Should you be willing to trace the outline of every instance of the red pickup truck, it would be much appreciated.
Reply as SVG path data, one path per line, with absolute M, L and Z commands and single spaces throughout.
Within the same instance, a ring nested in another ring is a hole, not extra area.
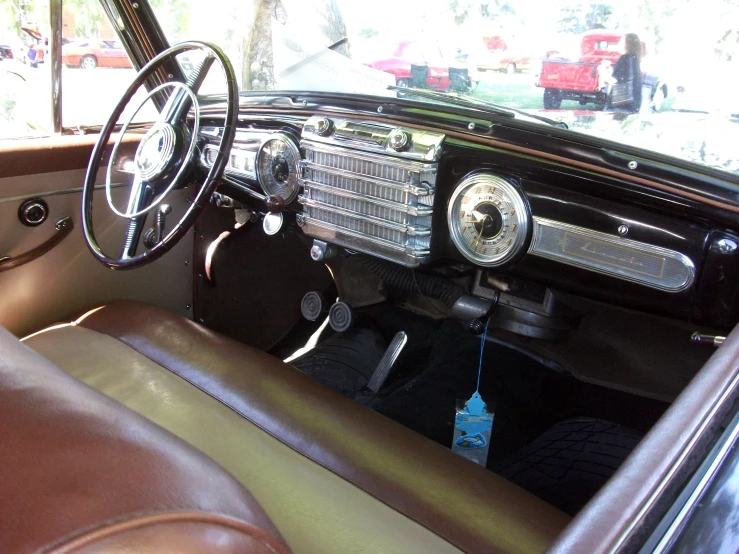
M 595 30 L 584 33 L 580 45 L 580 57 L 575 61 L 562 57 L 556 52 L 550 52 L 542 62 L 541 70 L 536 85 L 545 89 L 543 100 L 545 109 L 559 109 L 562 100 L 577 100 L 582 106 L 590 102 L 595 104 L 597 109 L 603 109 L 606 103 L 606 77 L 610 76 L 610 68 L 619 58 L 623 50 L 622 46 L 625 33 L 618 31 Z M 651 76 L 646 76 L 644 83 L 654 87 L 656 84 Z M 642 57 L 646 56 L 646 48 L 642 41 Z

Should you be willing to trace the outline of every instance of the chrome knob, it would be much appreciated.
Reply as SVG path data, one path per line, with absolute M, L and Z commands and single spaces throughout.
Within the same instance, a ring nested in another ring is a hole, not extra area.
M 738 246 L 736 242 L 730 239 L 722 238 L 716 244 L 718 251 L 722 254 L 730 254 L 736 251 Z
M 34 227 L 43 223 L 47 218 L 49 214 L 49 207 L 43 199 L 30 199 L 23 202 L 20 206 L 18 212 L 18 216 L 21 222 L 22 223 L 27 226 Z
M 326 118 L 320 118 L 316 123 L 316 131 L 318 135 L 322 136 L 326 136 L 331 134 L 333 130 L 333 123 L 330 119 Z
M 407 131 L 398 129 L 392 132 L 390 138 L 390 145 L 392 149 L 399 152 L 405 150 L 409 146 L 410 142 L 410 137 Z

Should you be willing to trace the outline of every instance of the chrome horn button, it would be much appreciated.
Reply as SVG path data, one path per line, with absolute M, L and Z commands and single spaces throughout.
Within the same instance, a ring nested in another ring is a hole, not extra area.
M 135 165 L 140 177 L 144 180 L 148 181 L 153 179 L 160 175 L 168 166 L 172 159 L 175 151 L 176 141 L 176 133 L 173 127 L 167 123 L 162 123 L 149 130 L 140 143 L 137 149 L 135 157 Z

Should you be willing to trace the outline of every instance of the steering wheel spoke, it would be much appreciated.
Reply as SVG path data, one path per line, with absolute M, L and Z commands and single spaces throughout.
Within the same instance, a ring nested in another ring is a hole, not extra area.
M 191 97 L 187 92 L 181 89 L 175 89 L 169 98 L 164 108 L 161 113 L 158 123 L 165 123 L 174 124 L 184 119 L 192 105 Z M 216 59 L 210 52 L 206 52 L 202 61 L 193 71 L 188 78 L 185 86 L 196 96 L 209 71 Z
M 159 54 L 141 70 L 120 100 L 98 138 L 89 163 L 83 189 L 83 227 L 85 239 L 90 250 L 101 263 L 113 269 L 129 269 L 152 262 L 172 248 L 188 231 L 207 204 L 226 168 L 235 133 L 238 114 L 238 88 L 233 67 L 223 52 L 215 45 L 193 41 L 176 45 Z M 182 183 L 192 165 L 197 163 L 197 145 L 200 114 L 197 94 L 214 62 L 219 63 L 226 77 L 227 91 L 226 114 L 223 134 L 217 155 L 185 213 L 166 236 L 158 236 L 148 250 L 137 254 L 138 245 L 149 213 Z M 106 174 L 106 194 L 110 210 L 128 222 L 122 254 L 119 258 L 110 257 L 103 253 L 95 237 L 93 226 L 93 196 L 98 173 L 105 149 L 121 115 L 137 91 L 166 60 L 187 51 L 199 51 L 203 53 L 202 60 L 189 77 L 186 84 L 179 81 L 168 82 L 152 89 L 122 128 L 113 146 Z M 167 88 L 174 88 L 156 123 L 143 138 L 136 152 L 134 178 L 125 211 L 115 207 L 112 196 L 112 171 L 118 149 L 133 119 L 151 97 Z M 188 115 L 192 106 L 195 112 L 195 123 L 192 129 L 188 126 Z

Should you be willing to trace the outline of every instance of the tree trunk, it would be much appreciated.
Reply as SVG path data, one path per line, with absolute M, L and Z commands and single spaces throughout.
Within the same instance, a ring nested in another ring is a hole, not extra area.
M 241 84 L 242 90 L 271 90 L 275 87 L 272 35 L 272 20 L 276 19 L 284 24 L 287 18 L 287 14 L 280 0 L 258 0 L 255 7 L 255 14 L 251 30 L 244 38 L 243 59 L 241 77 Z

